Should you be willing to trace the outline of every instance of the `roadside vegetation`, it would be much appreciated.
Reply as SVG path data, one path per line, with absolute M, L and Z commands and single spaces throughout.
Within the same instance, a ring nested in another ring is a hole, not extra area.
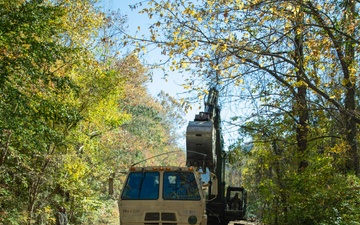
M 104 34 L 104 28 L 108 28 L 107 32 L 111 32 L 110 17 L 95 7 L 92 1 L 61 0 L 57 1 L 38 1 L 8 0 L 0 3 L 0 132 L 0 224 L 55 224 L 55 216 L 59 205 L 66 207 L 70 224 L 115 224 L 119 222 L 114 201 L 119 192 L 123 172 L 133 163 L 163 152 L 180 150 L 175 130 L 184 123 L 181 108 L 175 100 L 163 92 L 156 98 L 148 93 L 146 85 L 149 79 L 147 69 L 140 62 L 135 53 L 119 54 L 120 49 L 113 45 L 114 40 Z M 161 159 L 164 164 L 179 163 L 183 153 L 178 152 Z M 116 192 L 112 195 L 108 194 L 108 179 L 113 178 Z M 117 25 L 121 26 L 124 22 L 120 16 Z
M 177 100 L 163 92 L 153 98 L 145 86 L 160 68 L 169 73 L 173 72 L 190 74 L 183 85 L 196 96 L 203 97 L 211 86 L 220 90 L 220 100 L 224 110 L 231 112 L 231 116 L 221 122 L 233 135 L 227 153 L 227 166 L 232 171 L 225 176 L 231 183 L 243 185 L 248 191 L 249 216 L 269 225 L 302 225 L 359 224 L 360 216 L 359 105 L 359 3 L 355 1 L 307 1 L 303 0 L 283 1 L 200 0 L 196 1 L 176 0 L 149 0 L 132 6 L 133 11 L 147 14 L 153 23 L 149 28 L 149 36 L 134 36 L 126 32 L 126 17 L 116 12 L 103 12 L 92 0 L 2 0 L 0 7 L 0 224 L 55 224 L 55 213 L 59 205 L 65 206 L 71 224 L 118 224 L 115 201 L 123 180 L 121 173 L 134 163 L 161 153 L 180 150 L 178 129 L 184 125 L 183 110 L 192 107 L 188 99 Z M 149 163 L 176 165 L 184 164 L 185 154 L 181 151 L 153 160 Z M 151 68 L 141 61 L 146 49 L 158 48 L 164 58 Z M 114 181 L 115 193 L 108 194 L 109 179 Z

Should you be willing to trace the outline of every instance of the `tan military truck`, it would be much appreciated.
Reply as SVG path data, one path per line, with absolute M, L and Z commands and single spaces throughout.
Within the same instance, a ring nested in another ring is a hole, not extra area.
M 201 185 L 200 174 L 196 171 L 194 167 L 130 167 L 118 204 L 120 216 L 120 225 L 127 225 L 207 225 L 206 207 L 206 203 Z

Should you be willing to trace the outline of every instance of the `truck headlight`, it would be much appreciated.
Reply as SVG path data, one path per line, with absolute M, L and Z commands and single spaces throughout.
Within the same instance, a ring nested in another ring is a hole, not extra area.
M 197 219 L 196 216 L 192 215 L 188 218 L 188 223 L 192 225 L 193 225 L 197 223 Z

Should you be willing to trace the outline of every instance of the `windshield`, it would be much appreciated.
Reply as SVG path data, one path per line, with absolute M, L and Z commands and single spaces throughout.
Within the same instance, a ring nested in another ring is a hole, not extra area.
M 163 193 L 163 199 L 168 200 L 200 200 L 200 196 L 197 184 L 196 179 L 193 173 L 189 172 L 185 172 L 180 171 L 176 172 L 164 172 Z
M 139 199 L 146 199 L 151 200 L 158 199 L 159 195 L 159 172 L 133 172 L 131 173 L 130 173 L 127 179 L 121 198 L 126 200 L 130 199 L 134 200 Z

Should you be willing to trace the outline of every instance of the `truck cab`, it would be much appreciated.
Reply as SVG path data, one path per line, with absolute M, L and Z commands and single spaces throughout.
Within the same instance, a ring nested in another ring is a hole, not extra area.
M 198 173 L 194 167 L 160 167 L 131 167 L 127 174 L 126 180 L 118 202 L 120 217 L 120 224 L 125 225 L 207 225 L 206 207 L 206 203 L 202 189 L 199 171 Z

